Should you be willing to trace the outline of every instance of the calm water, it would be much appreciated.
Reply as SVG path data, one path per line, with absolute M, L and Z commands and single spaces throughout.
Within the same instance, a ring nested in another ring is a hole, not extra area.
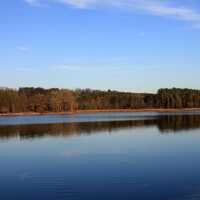
M 53 116 L 15 117 L 0 117 L 0 200 L 14 200 L 18 199 L 26 200 L 39 199 L 58 200 L 62 199 L 69 200 L 73 199 L 94 200 L 128 199 L 135 200 L 200 200 L 200 113 L 194 113 L 169 114 L 145 113 L 108 113 Z

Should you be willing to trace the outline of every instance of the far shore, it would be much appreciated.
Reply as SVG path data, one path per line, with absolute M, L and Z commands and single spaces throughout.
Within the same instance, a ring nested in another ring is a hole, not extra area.
M 29 116 L 46 115 L 64 115 L 69 114 L 67 115 L 78 114 L 91 113 L 112 112 L 147 112 L 156 112 L 160 113 L 169 112 L 167 113 L 174 112 L 187 112 L 196 111 L 200 111 L 200 108 L 191 108 L 173 109 L 159 109 L 153 108 L 151 109 L 112 109 L 94 110 L 79 110 L 68 112 L 46 112 L 42 113 L 34 112 L 30 112 L 12 113 L 0 113 L 0 116 Z

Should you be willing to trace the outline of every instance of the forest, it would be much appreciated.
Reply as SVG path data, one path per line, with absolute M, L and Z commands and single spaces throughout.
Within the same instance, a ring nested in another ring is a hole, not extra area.
M 174 88 L 170 89 L 159 89 L 156 94 L 143 93 L 120 92 L 111 90 L 105 91 L 86 89 L 79 89 L 73 90 L 53 88 L 50 89 L 27 87 L 23 88 L 16 89 L 2 88 L 0 90 L 0 113 L 8 113 L 31 112 L 43 113 L 50 112 L 72 112 L 78 110 L 88 110 L 131 109 L 142 109 L 163 108 L 161 109 L 170 108 L 200 108 L 200 90 Z

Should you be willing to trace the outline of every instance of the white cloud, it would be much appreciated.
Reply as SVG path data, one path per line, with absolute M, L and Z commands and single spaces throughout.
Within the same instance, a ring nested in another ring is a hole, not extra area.
M 137 8 L 146 11 L 151 14 L 159 16 L 163 16 L 174 17 L 181 20 L 188 21 L 195 23 L 200 23 L 200 13 L 190 8 L 183 7 L 171 6 L 157 1 L 151 2 L 153 1 L 141 1 L 144 3 L 137 3 L 136 9 Z
M 142 11 L 150 14 L 153 15 L 165 17 L 172 17 L 181 20 L 190 22 L 197 27 L 199 27 L 200 25 L 200 13 L 191 8 L 186 7 L 182 6 L 177 6 L 170 4 L 169 5 L 169 1 L 151 0 L 25 0 L 28 4 L 33 5 L 35 5 L 41 3 L 46 3 L 48 2 L 57 3 L 74 6 L 74 7 L 82 9 L 96 8 L 101 7 L 111 7 L 129 9 Z

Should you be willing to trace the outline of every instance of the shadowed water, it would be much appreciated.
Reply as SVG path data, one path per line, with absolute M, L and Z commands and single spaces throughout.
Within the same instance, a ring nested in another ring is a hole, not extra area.
M 89 200 L 98 199 L 128 199 L 145 200 L 149 199 L 158 200 L 187 200 L 200 199 L 200 176 L 199 172 L 200 166 L 200 115 L 197 113 L 167 114 L 148 113 L 138 114 L 130 113 L 120 114 L 114 113 L 106 114 L 102 114 L 74 115 L 71 121 L 72 116 L 48 116 L 29 117 L 6 117 L 0 118 L 0 158 L 1 162 L 0 179 L 0 199 L 20 199 L 24 200 L 29 199 L 48 199 L 52 200 L 63 199 L 85 199 Z

